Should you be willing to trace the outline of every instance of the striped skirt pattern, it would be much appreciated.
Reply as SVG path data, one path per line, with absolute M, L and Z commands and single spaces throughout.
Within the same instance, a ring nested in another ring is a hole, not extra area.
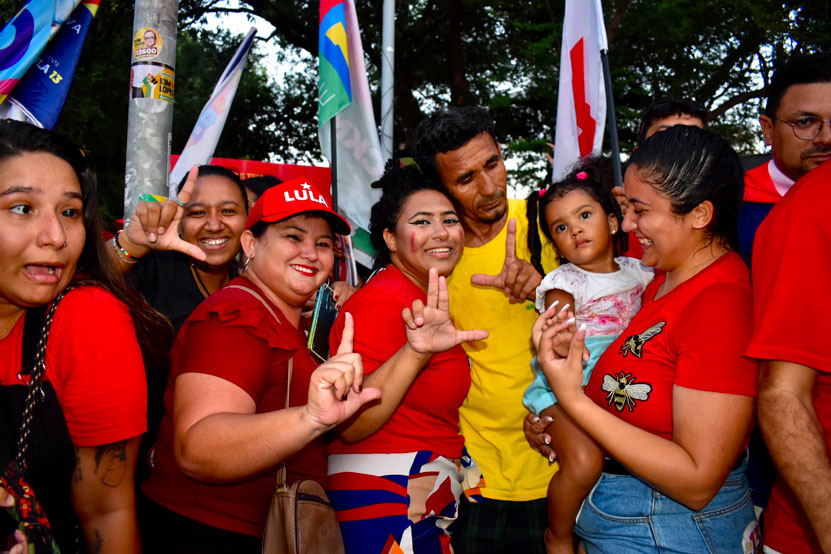
M 342 454 L 329 456 L 328 465 L 327 493 L 337 512 L 347 554 L 432 554 L 453 553 L 450 543 L 450 527 L 456 519 L 463 478 L 460 462 L 446 458 L 429 451 L 419 451 L 408 453 L 384 454 Z

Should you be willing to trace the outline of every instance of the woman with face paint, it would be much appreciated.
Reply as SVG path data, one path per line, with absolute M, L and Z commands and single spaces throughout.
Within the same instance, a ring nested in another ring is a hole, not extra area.
M 463 230 L 453 204 L 439 188 L 425 179 L 416 165 L 399 166 L 397 160 L 380 180 L 383 196 L 371 209 L 370 234 L 376 252 L 374 276 L 346 302 L 341 313 L 349 313 L 355 321 L 354 350 L 362 355 L 366 385 L 381 388 L 381 400 L 368 405 L 338 429 L 339 439 L 329 445 L 328 492 L 339 516 L 347 553 L 373 554 L 390 551 L 393 542 L 410 552 L 450 552 L 449 528 L 455 519 L 462 486 L 461 463 L 464 439 L 459 433 L 458 410 L 470 386 L 469 363 L 460 343 L 487 338 L 486 331 L 458 331 L 449 319 L 446 279 L 463 253 Z M 338 317 L 329 342 L 336 347 L 344 331 L 345 316 Z

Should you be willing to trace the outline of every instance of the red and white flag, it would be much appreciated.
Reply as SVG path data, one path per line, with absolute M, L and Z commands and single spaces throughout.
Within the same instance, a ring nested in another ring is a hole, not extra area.
M 600 154 L 603 140 L 606 116 L 606 101 L 603 72 L 600 51 L 609 48 L 600 0 L 566 0 L 562 42 L 553 173 L 554 182 L 564 178 L 583 157 Z

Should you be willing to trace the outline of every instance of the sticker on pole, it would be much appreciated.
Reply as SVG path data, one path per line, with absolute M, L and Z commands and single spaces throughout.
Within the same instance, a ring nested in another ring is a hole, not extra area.
M 147 27 L 141 27 L 134 36 L 133 49 L 135 58 L 139 60 L 151 59 L 155 58 L 161 54 L 163 47 L 163 40 L 161 34 L 153 28 Z
M 131 67 L 131 98 L 151 98 L 166 101 L 170 103 L 174 103 L 174 71 L 172 67 L 160 63 L 146 62 L 134 62 Z

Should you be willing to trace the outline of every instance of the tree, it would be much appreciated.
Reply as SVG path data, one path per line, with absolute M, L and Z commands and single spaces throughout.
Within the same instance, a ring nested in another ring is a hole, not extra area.
M 791 54 L 831 47 L 831 22 L 828 1 L 786 2 L 767 0 L 607 0 L 604 4 L 609 40 L 616 113 L 623 151 L 629 150 L 635 145 L 641 110 L 660 96 L 680 96 L 692 98 L 712 111 L 712 128 L 729 138 L 741 153 L 759 149 L 757 118 L 773 67 Z M 508 151 L 520 165 L 513 178 L 522 182 L 543 171 L 546 163 L 540 153 L 554 134 L 559 54 L 564 1 L 496 0 L 420 0 L 412 2 L 396 2 L 395 144 L 406 153 L 411 133 L 424 112 L 439 104 L 479 104 L 489 106 L 497 122 L 498 138 L 507 143 Z M 282 47 L 303 50 L 316 57 L 318 3 L 305 0 L 291 2 L 243 1 L 241 10 L 268 20 L 276 29 L 275 38 Z M 381 0 L 356 0 L 372 87 L 379 84 Z M 198 0 L 189 0 L 190 18 L 206 6 Z M 295 75 L 309 90 L 317 75 Z
M 728 137 L 741 153 L 760 148 L 757 122 L 766 85 L 775 66 L 792 53 L 831 49 L 831 20 L 828 0 L 605 0 L 604 7 L 609 40 L 616 113 L 623 152 L 634 147 L 641 109 L 666 94 L 692 98 L 713 111 L 712 128 Z M 407 153 L 410 135 L 424 113 L 441 104 L 489 106 L 497 122 L 498 138 L 517 167 L 512 173 L 512 184 L 532 184 L 546 168 L 545 142 L 553 140 L 556 117 L 559 57 L 564 0 L 399 0 L 396 4 L 395 144 L 399 153 Z M 202 15 L 234 11 L 265 19 L 276 28 L 271 39 L 287 60 L 311 60 L 288 71 L 282 82 L 270 83 L 255 53 L 244 76 L 216 155 L 308 161 L 318 160 L 316 70 L 319 5 L 316 1 L 240 0 L 239 7 L 230 10 L 218 0 L 180 0 L 180 42 L 174 122 L 174 151 L 179 151 L 218 76 L 240 39 L 225 33 L 209 33 L 199 28 Z M 92 151 L 105 184 L 103 195 L 113 214 L 119 213 L 123 170 L 132 3 L 125 0 L 103 1 L 58 128 L 77 138 Z M 382 0 L 356 0 L 371 88 L 379 98 Z

